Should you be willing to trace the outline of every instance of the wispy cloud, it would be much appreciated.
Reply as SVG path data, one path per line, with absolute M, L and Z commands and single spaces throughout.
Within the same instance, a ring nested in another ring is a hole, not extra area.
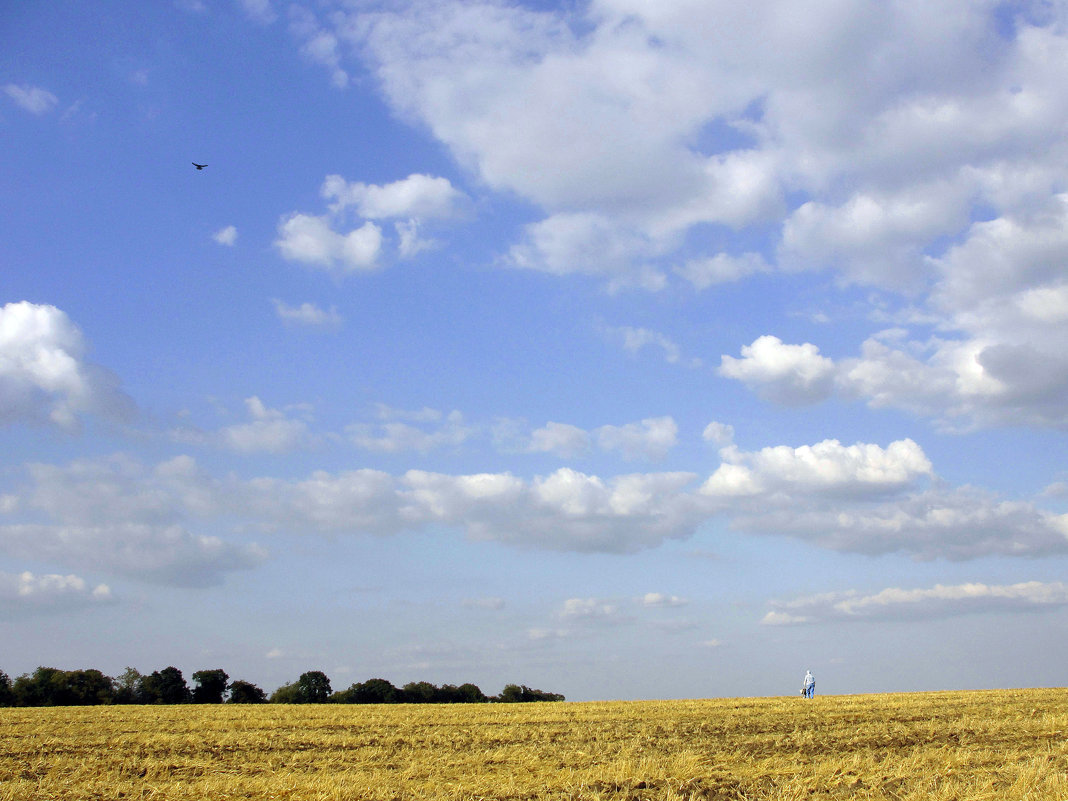
M 672 417 L 666 416 L 617 425 L 603 425 L 588 431 L 572 424 L 555 421 L 550 421 L 540 428 L 528 430 L 522 420 L 498 420 L 491 428 L 495 442 L 501 450 L 508 452 L 533 453 L 551 453 L 563 458 L 581 458 L 595 450 L 605 453 L 616 453 L 627 461 L 640 460 L 657 461 L 663 459 L 678 443 L 678 427 Z
M 24 110 L 38 116 L 43 115 L 53 110 L 58 103 L 58 98 L 50 92 L 40 87 L 29 85 L 19 85 L 8 83 L 3 88 L 5 94 Z
M 952 585 L 939 584 L 929 588 L 907 589 L 889 588 L 867 596 L 857 591 L 835 592 L 798 598 L 790 601 L 773 601 L 769 604 L 772 608 L 760 622 L 764 625 L 797 625 L 835 621 L 918 619 L 940 618 L 968 614 L 1036 611 L 1068 606 L 1068 585 L 1060 582 L 1047 583 L 1032 581 L 1009 585 L 990 585 L 979 583 Z
M 271 0 L 239 0 L 240 5 L 244 10 L 248 18 L 260 24 L 266 25 L 274 22 L 277 18 L 277 14 L 272 4 Z
M 672 364 L 679 364 L 692 367 L 697 367 L 701 365 L 701 360 L 694 358 L 684 358 L 680 348 L 674 341 L 663 333 L 640 327 L 620 326 L 601 326 L 600 330 L 602 335 L 610 342 L 618 343 L 624 350 L 631 354 L 637 354 L 642 351 L 649 348 L 660 352 L 666 362 Z
M 343 324 L 343 318 L 334 306 L 324 309 L 313 303 L 305 302 L 297 306 L 291 306 L 278 299 L 272 299 L 276 314 L 281 321 L 288 326 L 327 329 L 337 329 Z
M 105 584 L 90 585 L 86 580 L 76 575 L 37 574 L 26 571 L 18 574 L 0 573 L 0 615 L 23 615 L 27 613 L 58 613 L 108 604 L 115 600 L 109 586 Z
M 639 602 L 642 606 L 656 608 L 664 608 L 685 606 L 688 602 L 686 599 L 676 596 L 657 592 L 650 592 L 642 596 Z
M 443 416 L 435 410 L 428 418 L 426 409 L 421 414 L 411 415 L 388 413 L 386 421 L 379 423 L 355 423 L 346 427 L 345 434 L 357 448 L 385 453 L 416 452 L 424 453 L 441 448 L 458 447 L 478 433 L 478 428 L 467 424 L 459 411 L 453 411 Z M 408 418 L 413 422 L 407 422 L 402 418 Z

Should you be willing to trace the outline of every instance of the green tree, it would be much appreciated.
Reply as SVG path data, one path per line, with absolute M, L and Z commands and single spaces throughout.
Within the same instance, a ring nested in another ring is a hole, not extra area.
M 223 702 L 229 676 L 222 668 L 197 671 L 192 674 L 192 679 L 196 686 L 192 689 L 192 702 L 197 703 L 204 703 L 219 704 Z
M 299 687 L 296 683 L 288 683 L 279 687 L 270 695 L 269 699 L 270 703 L 291 704 L 295 704 L 302 703 Z
M 331 693 L 331 686 L 328 678 L 322 671 L 311 671 L 301 674 L 297 682 L 298 693 L 301 703 L 325 703 L 329 700 Z
M 403 693 L 404 701 L 408 703 L 433 703 L 437 700 L 438 692 L 438 688 L 430 682 L 420 681 L 422 682 L 411 682 L 403 686 Z
M 14 705 L 22 707 L 34 707 L 62 705 L 63 671 L 52 667 L 39 666 L 32 674 L 24 674 L 16 678 L 12 686 L 12 690 Z
M 547 701 L 548 702 L 566 700 L 563 695 L 532 689 L 524 685 L 519 685 L 511 684 L 506 686 L 500 695 L 496 700 L 506 703 Z
M 239 704 L 255 704 L 266 703 L 268 699 L 266 693 L 260 688 L 254 684 L 243 680 L 236 680 L 229 685 L 229 697 L 226 703 Z
M 380 678 L 372 678 L 359 685 L 360 691 L 360 703 L 378 703 L 387 704 L 398 703 L 402 697 L 401 691 L 390 682 Z
M 0 669 L 0 706 L 11 706 L 13 703 L 13 697 L 10 677 Z
M 112 702 L 112 681 L 97 669 L 65 671 L 57 668 L 40 666 L 32 674 L 20 676 L 11 688 L 13 703 L 19 706 L 60 706 L 93 705 Z
M 355 683 L 345 690 L 334 694 L 332 700 L 338 703 L 363 704 L 383 704 L 396 703 L 401 700 L 402 691 L 397 688 L 385 679 L 373 678 L 364 682 Z
M 141 678 L 141 695 L 143 703 L 154 704 L 176 704 L 185 703 L 190 700 L 190 693 L 180 670 L 172 666 L 159 670 Z
M 486 703 L 489 699 L 477 685 L 470 683 L 464 683 L 457 688 L 460 702 L 465 703 Z
M 144 678 L 141 673 L 134 668 L 127 666 L 123 673 L 112 680 L 113 690 L 113 702 L 117 704 L 134 704 L 143 703 L 142 696 L 142 682 Z
M 95 705 L 113 703 L 113 687 L 111 679 L 95 668 L 62 672 L 62 688 L 59 695 L 64 705 Z
M 498 697 L 498 700 L 503 703 L 513 703 L 522 701 L 522 688 L 518 685 L 510 684 L 505 686 Z

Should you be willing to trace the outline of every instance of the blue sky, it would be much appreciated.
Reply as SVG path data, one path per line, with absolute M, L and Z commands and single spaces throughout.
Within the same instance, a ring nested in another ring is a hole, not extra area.
M 1068 158 L 1068 9 L 1061 3 L 684 2 L 314 2 L 178 0 L 170 3 L 18 4 L 0 22 L 0 380 L 0 667 L 13 676 L 42 664 L 105 670 L 219 667 L 271 690 L 307 670 L 325 670 L 338 690 L 368 678 L 478 684 L 490 693 L 513 681 L 583 699 L 793 694 L 810 668 L 823 692 L 1063 685 L 1068 566 Z

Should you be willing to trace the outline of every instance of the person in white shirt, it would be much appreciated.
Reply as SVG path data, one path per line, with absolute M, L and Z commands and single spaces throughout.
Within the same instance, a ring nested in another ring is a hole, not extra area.
M 814 696 L 815 680 L 811 672 L 812 671 L 806 671 L 803 684 L 803 693 L 806 698 L 811 698 Z

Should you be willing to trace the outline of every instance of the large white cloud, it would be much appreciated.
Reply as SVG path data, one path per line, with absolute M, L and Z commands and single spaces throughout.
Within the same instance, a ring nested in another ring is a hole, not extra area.
M 525 547 L 580 551 L 631 552 L 661 544 L 665 539 L 689 537 L 705 517 L 699 499 L 687 490 L 695 476 L 687 473 L 633 474 L 604 479 L 565 468 L 527 482 L 504 473 L 479 476 L 452 476 L 414 472 L 407 473 L 403 482 L 411 488 L 411 497 L 419 501 L 416 508 L 431 512 L 435 521 L 460 526 L 473 538 L 501 541 Z
M 855 495 L 872 496 L 894 492 L 914 485 L 920 477 L 933 475 L 933 467 L 921 448 L 910 439 L 890 443 L 885 449 L 876 444 L 864 443 L 844 446 L 836 440 L 826 440 L 811 446 L 790 447 L 784 446 L 768 447 L 756 452 L 744 452 L 731 444 L 720 451 L 723 463 L 703 485 L 702 491 L 712 497 L 771 494 L 783 491 L 793 495 L 812 492 L 842 496 Z
M 959 428 L 1007 424 L 1068 427 L 1068 285 L 1063 272 L 1068 259 L 1068 195 L 1057 195 L 1022 212 L 971 224 L 964 239 L 937 258 L 927 259 L 938 276 L 928 302 L 929 315 L 943 331 L 925 342 L 873 338 L 864 343 L 860 356 L 841 361 L 836 382 L 843 394 L 867 398 L 872 405 L 897 407 L 934 417 L 945 425 Z
M 266 559 L 267 551 L 258 545 L 236 545 L 214 536 L 193 534 L 180 525 L 152 525 L 116 522 L 99 526 L 27 524 L 0 526 L 0 545 L 4 552 L 19 558 L 46 561 L 79 569 L 88 569 L 160 584 L 189 587 L 202 587 L 221 583 L 227 572 L 252 568 Z
M 720 370 L 776 401 L 795 404 L 822 400 L 836 388 L 842 395 L 935 418 L 944 427 L 1012 424 L 1065 427 L 1068 389 L 1063 320 L 1064 200 L 1059 195 L 1068 181 L 1068 95 L 1062 78 L 1068 63 L 1068 32 L 1062 11 L 1043 2 L 975 2 L 866 4 L 812 0 L 760 3 L 600 0 L 553 12 L 493 2 L 402 1 L 388 6 L 334 9 L 321 23 L 358 56 L 398 115 L 429 130 L 484 187 L 525 198 L 541 210 L 541 218 L 526 225 L 502 263 L 562 275 L 593 275 L 615 288 L 662 289 L 676 276 L 700 289 L 776 270 L 832 270 L 840 284 L 877 287 L 916 312 L 899 347 L 872 338 L 832 367 L 814 343 L 753 342 L 749 355 L 726 357 Z M 689 234 L 712 225 L 718 244 L 700 253 Z M 771 244 L 756 253 L 751 244 L 771 232 Z M 379 186 L 382 197 L 405 193 Z
M 971 487 L 950 488 L 938 480 L 927 456 L 915 442 L 906 438 L 883 447 L 865 442 L 847 446 L 833 440 L 800 447 L 777 446 L 746 453 L 733 444 L 721 449 L 722 465 L 702 484 L 701 493 L 730 519 L 733 528 L 756 533 L 794 537 L 832 550 L 869 554 L 903 553 L 923 560 L 938 559 L 964 560 L 993 555 L 1038 556 L 1068 553 L 1068 516 L 1049 512 L 1032 502 L 1003 500 L 991 492 Z
M 794 269 L 833 268 L 847 281 L 905 290 L 923 288 L 930 270 L 924 258 L 924 249 L 934 238 L 959 232 L 967 222 L 968 186 L 948 185 L 917 185 L 883 193 L 859 192 L 840 205 L 832 206 L 816 201 L 806 202 L 784 222 L 779 265 Z
M 973 326 L 977 334 L 956 338 L 932 337 L 923 342 L 905 338 L 901 328 L 879 333 L 862 342 L 860 355 L 835 361 L 822 355 L 815 343 L 786 344 L 774 336 L 764 335 L 741 349 L 741 359 L 723 354 L 719 373 L 740 381 L 764 398 L 787 406 L 819 402 L 836 394 L 845 399 L 861 398 L 874 408 L 897 408 L 932 419 L 943 428 L 960 430 L 1002 425 L 1067 428 L 1068 420 L 1068 335 L 1063 324 L 1058 325 L 1068 302 L 1068 292 L 1060 283 L 1026 289 L 997 303 L 992 299 L 983 314 L 991 321 L 987 327 Z
M 650 265 L 649 261 L 662 250 L 663 246 L 630 227 L 599 213 L 578 212 L 555 214 L 543 220 L 526 226 L 523 240 L 511 248 L 507 260 L 509 265 L 558 275 L 587 274 L 605 278 L 612 289 L 636 286 L 655 290 L 665 286 L 665 277 L 662 271 Z
M 77 428 L 81 417 L 88 414 L 115 420 L 130 419 L 134 403 L 120 390 L 118 378 L 109 371 L 86 360 L 86 345 L 81 332 L 63 311 L 55 307 L 22 301 L 0 306 L 0 424 L 22 421 L 41 423 L 47 422 L 68 430 Z
M 568 209 L 600 212 L 642 224 L 651 235 L 703 221 L 738 226 L 782 213 L 786 191 L 801 189 L 831 208 L 842 204 L 841 187 L 879 184 L 885 189 L 952 179 L 960 169 L 1034 157 L 1056 143 L 1068 109 L 1056 78 L 1066 50 L 1061 29 L 1021 5 L 1011 33 L 995 3 L 955 3 L 935 9 L 918 2 L 862 7 L 836 2 L 775 2 L 740 8 L 733 3 L 668 0 L 655 4 L 599 0 L 568 16 L 491 3 L 428 3 L 417 0 L 383 11 L 336 17 L 339 36 L 360 49 L 395 109 L 425 124 L 490 186 L 517 192 L 554 213 Z M 897 203 L 883 229 L 920 243 L 941 233 L 937 223 L 917 217 L 909 224 Z M 959 211 L 973 199 L 965 193 L 946 208 Z M 867 254 L 886 242 L 877 236 Z M 872 278 L 891 277 L 879 269 Z
M 18 495 L 20 503 L 0 528 L 0 552 L 23 559 L 44 560 L 76 570 L 88 569 L 155 582 L 183 586 L 201 586 L 219 583 L 229 571 L 252 568 L 266 559 L 266 551 L 257 544 L 228 541 L 212 532 L 218 527 L 217 519 L 244 508 L 249 500 L 241 495 L 241 486 L 230 479 L 216 480 L 201 471 L 190 457 L 179 457 L 148 467 L 134 458 L 119 455 L 102 460 L 78 460 L 67 465 L 31 464 L 25 468 L 29 482 Z
M 988 556 L 1017 556 L 1038 557 L 1068 553 L 1068 516 L 1052 513 L 1028 501 L 1006 501 L 987 491 L 966 487 L 954 489 L 936 488 L 909 492 L 884 500 L 847 506 L 821 498 L 791 496 L 773 503 L 763 494 L 753 497 L 764 504 L 752 503 L 748 509 L 738 508 L 731 524 L 740 529 L 760 533 L 791 536 L 837 551 L 869 554 L 902 553 L 923 560 L 939 559 L 965 560 Z
M 338 472 L 316 471 L 302 478 L 211 476 L 187 456 L 150 466 L 126 457 L 26 467 L 26 485 L 4 496 L 0 549 L 10 556 L 55 562 L 68 569 L 101 571 L 176 584 L 220 581 L 229 571 L 253 567 L 266 557 L 263 549 L 244 540 L 250 530 L 284 536 L 312 534 L 385 535 L 439 526 L 457 529 L 470 537 L 528 548 L 622 554 L 659 546 L 667 540 L 689 538 L 712 519 L 725 518 L 735 529 L 760 534 L 794 537 L 828 549 L 874 555 L 897 552 L 923 559 L 969 559 L 987 555 L 1038 556 L 1068 553 L 1068 519 L 1026 501 L 1005 501 L 990 493 L 966 487 L 953 489 L 933 480 L 931 464 L 916 443 L 904 439 L 884 447 L 866 443 L 845 446 L 832 440 L 798 448 L 773 447 L 747 453 L 730 444 L 720 452 L 724 463 L 705 481 L 689 472 L 634 473 L 604 477 L 564 467 L 527 479 L 508 473 L 449 474 L 414 469 L 399 475 L 365 468 Z

